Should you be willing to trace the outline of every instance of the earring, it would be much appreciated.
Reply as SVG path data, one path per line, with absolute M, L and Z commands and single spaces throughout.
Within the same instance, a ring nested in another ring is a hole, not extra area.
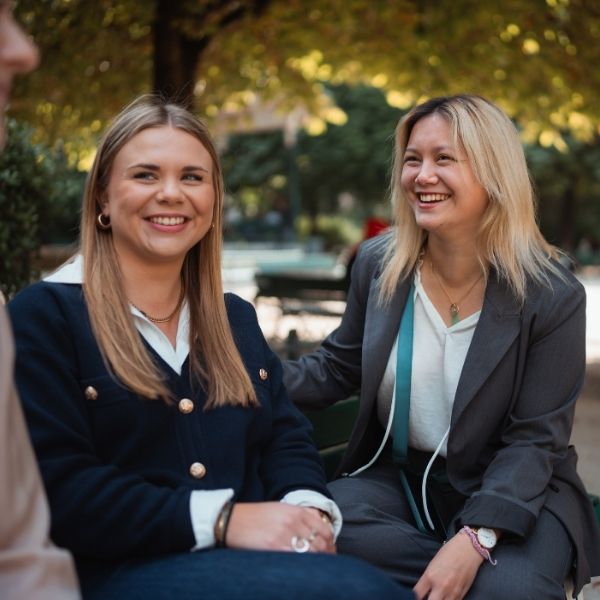
M 99 213 L 97 217 L 97 225 L 99 229 L 103 230 L 107 230 L 111 228 L 110 217 L 107 215 L 102 214 L 104 213 Z
M 214 221 L 211 225 L 211 229 L 214 229 L 215 226 Z

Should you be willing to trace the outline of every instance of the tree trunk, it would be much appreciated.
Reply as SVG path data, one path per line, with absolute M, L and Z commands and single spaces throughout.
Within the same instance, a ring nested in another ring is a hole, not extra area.
M 222 0 L 208 4 L 200 11 L 193 14 L 186 12 L 186 2 L 182 0 L 157 0 L 155 18 L 153 25 L 154 52 L 153 59 L 153 91 L 158 94 L 185 106 L 190 109 L 193 103 L 197 69 L 204 51 L 215 36 L 221 33 L 248 13 L 258 17 L 264 10 L 271 0 Z M 197 34 L 194 38 L 188 37 L 177 25 L 183 20 L 193 21 L 193 28 Z M 211 23 L 210 29 L 206 27 L 206 23 Z
M 156 17 L 153 25 L 154 43 L 154 56 L 153 91 L 166 98 L 177 102 L 188 108 L 192 107 L 196 70 L 202 52 L 208 43 L 206 39 L 190 40 L 185 37 L 176 26 L 177 20 L 181 18 L 180 3 L 173 0 L 157 0 Z

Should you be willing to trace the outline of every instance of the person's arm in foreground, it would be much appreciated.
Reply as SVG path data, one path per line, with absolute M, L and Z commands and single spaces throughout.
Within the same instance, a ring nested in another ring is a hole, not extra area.
M 29 439 L 18 397 L 14 385 L 12 372 L 14 355 L 11 336 L 4 308 L 0 306 L 0 515 L 0 597 L 4 600 L 64 599 L 79 598 L 78 588 L 72 561 L 68 553 L 55 547 L 49 540 L 49 512 L 38 469 Z

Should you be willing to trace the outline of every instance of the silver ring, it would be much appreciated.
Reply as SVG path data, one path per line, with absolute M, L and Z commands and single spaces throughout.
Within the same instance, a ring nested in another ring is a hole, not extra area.
M 310 541 L 304 537 L 293 536 L 291 539 L 291 546 L 294 551 L 298 553 L 304 553 L 308 551 L 310 547 Z

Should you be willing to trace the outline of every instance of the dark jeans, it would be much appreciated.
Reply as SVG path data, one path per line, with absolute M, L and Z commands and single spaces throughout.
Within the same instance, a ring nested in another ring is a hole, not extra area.
M 78 565 L 83 594 L 85 600 L 185 600 L 189 599 L 214 600 L 246 600 L 255 598 L 262 600 L 332 600 L 337 598 L 346 600 L 387 599 L 403 600 L 413 598 L 413 594 L 371 566 L 350 557 L 323 554 L 251 551 L 227 549 L 218 549 L 129 562 L 120 566 Z

